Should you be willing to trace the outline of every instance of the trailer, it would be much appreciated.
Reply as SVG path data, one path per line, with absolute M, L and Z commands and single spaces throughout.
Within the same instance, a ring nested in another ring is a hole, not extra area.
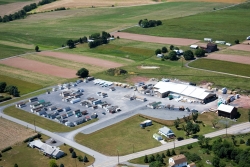
M 79 98 L 74 98 L 76 99 L 73 99 L 69 102 L 73 104 L 74 104 L 81 101 L 81 99 Z
M 212 38 L 204 38 L 204 41 L 207 42 L 212 42 Z
M 38 98 L 36 97 L 32 97 L 34 98 L 30 98 L 29 101 L 29 102 L 33 102 L 38 101 Z

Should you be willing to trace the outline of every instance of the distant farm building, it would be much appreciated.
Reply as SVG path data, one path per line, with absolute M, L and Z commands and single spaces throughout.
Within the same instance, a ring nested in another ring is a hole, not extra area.
M 167 137 L 168 138 L 174 137 L 175 136 L 172 130 L 169 128 L 165 126 L 161 128 L 160 127 L 159 132 L 160 134 Z
M 163 98 L 168 97 L 169 94 L 176 94 L 188 97 L 194 98 L 200 100 L 205 103 L 209 102 L 213 99 L 216 98 L 216 94 L 206 90 L 207 89 L 205 89 L 190 85 L 177 83 L 171 82 L 164 82 L 160 81 L 154 86 L 154 90 L 157 96 Z
M 237 117 L 238 111 L 237 113 L 237 108 L 233 106 L 222 104 L 221 103 L 217 109 L 218 111 L 218 116 L 221 116 L 233 119 Z
M 206 50 L 208 53 L 213 52 L 218 50 L 217 45 L 217 44 L 212 43 L 208 43 L 207 46 Z
M 197 45 L 190 45 L 190 48 L 193 49 L 198 49 L 199 46 Z
M 187 161 L 187 157 L 186 159 L 185 155 L 181 154 L 179 155 L 174 156 L 170 158 L 169 159 L 169 167 L 183 167 L 188 165 Z
M 212 42 L 212 38 L 204 38 L 204 41 L 207 42 Z

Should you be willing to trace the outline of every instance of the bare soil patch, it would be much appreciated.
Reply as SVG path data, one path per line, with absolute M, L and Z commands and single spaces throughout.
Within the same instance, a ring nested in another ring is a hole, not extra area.
M 168 0 L 168 2 L 176 2 L 180 1 L 185 2 L 192 2 L 190 1 L 197 2 L 195 1 L 204 2 L 214 2 L 229 3 L 239 3 L 247 1 L 245 0 Z
M 121 64 L 109 61 L 96 58 L 89 57 L 85 56 L 78 55 L 66 53 L 56 52 L 46 51 L 44 52 L 37 53 L 40 55 L 53 57 L 62 59 L 69 60 L 77 62 L 81 62 L 87 64 L 93 65 L 105 68 L 114 68 L 124 66 Z
M 213 54 L 209 54 L 206 58 L 219 60 L 233 62 L 245 64 L 250 64 L 250 57 L 245 56 L 233 55 L 223 54 L 211 53 Z
M 228 48 L 231 48 L 229 49 L 239 50 L 246 51 L 250 51 L 250 42 L 247 43 L 246 43 L 234 45 Z M 249 43 L 249 45 L 247 44 Z
M 115 36 L 120 36 L 118 37 L 123 38 L 133 40 L 145 42 L 159 43 L 164 44 L 170 44 L 182 46 L 185 46 L 193 44 L 199 42 L 199 40 L 192 39 L 178 38 L 176 38 L 160 37 L 145 35 L 135 34 L 123 32 L 116 32 L 114 33 L 111 34 Z
M 73 8 L 90 7 L 94 6 L 95 7 L 102 7 L 106 6 L 111 7 L 112 5 L 117 6 L 129 6 L 136 5 L 149 4 L 153 4 L 157 3 L 157 2 L 150 0 L 93 0 L 89 1 L 79 0 L 62 0 L 49 4 L 45 5 L 39 8 L 37 11 L 42 11 L 54 9 L 60 7 Z M 159 0 L 160 3 L 161 0 Z
M 250 97 L 248 96 L 240 96 L 240 98 L 235 100 L 235 101 L 232 102 L 232 104 L 234 104 L 238 106 L 243 108 L 250 109 Z
M 7 59 L 0 61 L 0 63 L 5 65 L 14 67 L 18 68 L 35 72 L 45 74 L 59 77 L 64 78 L 72 78 L 76 77 L 76 70 L 69 69 L 48 64 L 39 62 L 38 61 L 30 60 L 24 58 L 18 57 L 13 58 Z
M 144 82 L 150 81 L 149 80 L 149 78 L 140 76 L 134 76 L 129 78 L 126 80 L 130 83 Z
M 13 122 L 7 120 L 3 118 L 0 118 L 0 150 L 1 150 L 7 147 L 23 141 L 24 140 L 30 137 L 35 135 L 34 131 L 23 126 L 17 124 Z

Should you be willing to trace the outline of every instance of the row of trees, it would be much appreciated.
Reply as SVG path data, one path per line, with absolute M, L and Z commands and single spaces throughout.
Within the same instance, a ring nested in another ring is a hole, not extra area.
M 20 11 L 13 13 L 15 14 L 4 15 L 3 18 L 0 16 L 0 22 L 5 22 L 3 23 L 19 19 L 23 19 L 27 14 L 27 12 L 29 12 L 34 9 L 35 9 L 39 6 L 50 3 L 55 1 L 57 0 L 43 0 L 39 2 L 37 3 L 39 4 L 33 3 L 29 5 L 24 6 L 22 10 L 18 10 Z
M 8 85 L 7 86 L 6 82 L 0 82 L 0 93 L 7 93 L 14 96 L 14 97 L 18 97 L 19 96 L 19 92 L 17 87 L 16 86 Z
M 162 25 L 162 21 L 158 20 L 151 20 L 146 19 L 142 20 L 139 20 L 138 25 L 143 28 L 155 27 L 156 26 Z

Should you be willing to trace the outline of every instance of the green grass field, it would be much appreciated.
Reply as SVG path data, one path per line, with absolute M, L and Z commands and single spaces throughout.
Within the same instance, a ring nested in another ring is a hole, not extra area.
M 44 86 L 37 84 L 33 83 L 24 81 L 10 77 L 4 75 L 0 75 L 0 82 L 6 82 L 8 86 L 9 85 L 12 85 L 17 86 L 19 91 L 20 91 L 20 95 L 26 94 L 27 93 L 32 92 L 36 90 L 40 89 Z
M 4 45 L 0 43 L 0 51 L 1 49 L 0 59 L 6 58 L 8 57 L 17 55 L 22 54 L 29 52 L 31 52 L 34 50 L 28 49 L 17 47 L 12 46 L 8 45 Z
M 1 40 L 29 44 L 38 45 L 41 50 L 52 48 L 57 48 L 66 43 L 67 39 L 76 39 L 84 36 L 88 36 L 93 33 L 104 31 L 110 32 L 137 24 L 139 20 L 143 18 L 154 19 L 169 19 L 187 15 L 191 15 L 206 11 L 211 11 L 215 7 L 222 7 L 229 4 L 217 3 L 195 2 L 170 2 L 161 4 L 118 8 L 89 8 L 69 10 L 36 14 L 32 15 L 25 19 L 18 20 L 0 25 Z M 62 27 L 64 28 L 57 28 Z
M 0 5 L 2 5 L 11 3 L 20 2 L 31 1 L 33 0 L 0 0 Z
M 238 75 L 249 76 L 250 78 L 250 72 L 249 74 L 250 69 L 250 65 L 237 63 L 224 61 L 208 59 L 199 59 L 189 64 L 189 66 L 197 68 L 205 69 L 210 70 L 222 72 L 234 74 Z
M 4 113 L 11 116 L 29 123 L 32 124 L 34 124 L 34 119 L 37 126 L 50 131 L 53 132 L 68 132 L 76 129 L 94 122 L 98 120 L 99 119 L 94 119 L 85 123 L 81 124 L 82 125 L 76 126 L 71 128 L 64 125 L 56 122 L 31 113 L 24 111 L 19 109 L 14 106 L 12 106 L 5 109 L 4 108 Z
M 44 167 L 49 166 L 50 159 L 48 157 L 44 156 L 36 149 L 34 149 L 29 147 L 28 148 L 26 143 L 19 143 L 15 145 L 13 145 L 11 150 L 4 153 L 2 153 L 2 157 L 0 163 L 2 166 L 7 167 L 13 167 L 15 163 L 22 167 L 34 166 L 39 167 Z M 73 150 L 75 151 L 77 156 L 81 156 L 83 157 L 86 155 L 89 161 L 88 163 L 79 162 L 78 159 L 71 158 L 71 155 L 69 151 L 70 146 L 66 145 L 63 145 L 59 146 L 61 150 L 68 154 L 64 157 L 57 160 L 56 161 L 58 167 L 61 163 L 65 165 L 64 166 L 68 167 L 83 166 L 85 167 L 90 165 L 94 162 L 94 158 L 87 154 L 75 149 Z M 44 135 L 42 135 L 42 140 L 46 140 L 50 138 L 49 137 Z
M 250 24 L 249 19 L 250 15 L 249 11 L 250 3 L 246 4 L 243 4 L 236 7 L 231 8 L 219 11 L 211 12 L 210 13 L 206 12 L 199 14 L 195 15 L 164 20 L 162 25 L 157 27 L 151 28 L 132 27 L 123 31 L 133 33 L 140 34 L 144 34 L 156 36 L 175 37 L 186 38 L 190 38 L 203 40 L 203 39 L 208 37 L 214 40 L 222 40 L 233 43 L 237 38 L 241 41 L 245 40 L 248 35 L 249 37 L 248 31 Z

